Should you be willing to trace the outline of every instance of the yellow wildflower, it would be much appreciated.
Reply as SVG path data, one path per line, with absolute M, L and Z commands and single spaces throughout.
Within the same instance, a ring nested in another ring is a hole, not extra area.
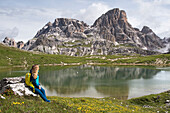
M 81 110 L 81 107 L 80 107 L 78 108 L 77 109 L 77 110 Z
M 24 104 L 24 102 L 20 103 L 21 102 L 13 102 L 12 105 L 20 105 Z

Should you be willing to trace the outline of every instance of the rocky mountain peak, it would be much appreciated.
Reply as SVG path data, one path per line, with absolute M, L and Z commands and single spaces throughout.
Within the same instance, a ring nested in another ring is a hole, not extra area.
M 141 32 L 145 34 L 152 33 L 153 32 L 148 26 L 144 26 L 141 31 Z
M 126 13 L 124 10 L 121 10 L 120 13 L 120 20 L 124 20 L 122 21 L 127 22 L 127 18 Z
M 97 19 L 94 23 L 93 26 L 98 26 L 99 27 L 104 26 L 108 28 L 109 27 L 117 27 L 114 25 L 118 24 L 121 25 L 119 24 L 123 24 L 127 23 L 127 19 L 126 12 L 123 10 L 119 10 L 119 8 L 115 8 L 115 9 L 110 10 Z
M 52 36 L 52 35 L 56 36 L 69 37 L 73 37 L 73 34 L 76 33 L 84 32 L 85 28 L 89 26 L 88 25 L 82 21 L 77 20 L 75 19 L 61 18 L 57 18 L 53 23 L 49 22 L 40 30 L 39 30 L 35 36 L 35 38 L 37 38 L 41 36 Z
M 126 12 L 117 8 L 116 8 L 107 12 L 97 19 L 93 25 L 93 27 L 95 27 L 98 29 L 100 36 L 105 38 L 106 39 L 110 40 L 110 39 L 120 44 L 129 44 L 133 46 L 148 50 L 155 50 L 155 49 L 164 47 L 164 45 L 162 42 L 162 41 L 149 27 L 145 26 L 143 28 L 141 31 L 138 29 L 132 27 L 128 22 Z
M 50 23 L 49 21 L 45 26 L 51 27 L 52 25 L 51 21 Z
M 106 13 L 104 14 L 109 16 L 113 18 L 109 18 L 111 19 L 118 20 L 124 20 L 124 22 L 127 22 L 127 18 L 126 13 L 124 10 L 120 10 L 119 8 L 114 8 L 116 9 L 113 9 L 109 11 Z
M 80 28 L 81 27 L 88 27 L 88 25 L 82 21 L 81 21 L 74 19 L 62 18 L 59 18 L 55 19 L 55 20 L 53 24 L 54 27 L 58 26 L 56 27 L 65 26 L 72 25 L 76 26 Z

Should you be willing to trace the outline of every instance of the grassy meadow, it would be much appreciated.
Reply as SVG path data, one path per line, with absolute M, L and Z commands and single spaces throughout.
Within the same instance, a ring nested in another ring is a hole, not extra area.
M 5 99 L 1 99 L 0 97 L 0 112 L 5 113 L 45 113 L 49 112 L 54 113 L 96 113 L 100 112 L 105 113 L 159 113 L 168 113 L 169 110 L 170 112 L 170 109 L 165 102 L 169 99 L 170 91 L 169 92 L 165 92 L 163 93 L 146 96 L 141 97 L 128 100 L 119 100 L 112 97 L 102 98 L 79 98 L 61 97 L 51 96 L 47 97 L 47 98 L 52 101 L 49 103 L 45 102 L 39 97 L 26 96 L 22 96 L 22 97 L 14 95 L 11 93 L 4 94 Z
M 25 51 L 12 47 L 8 47 L 1 44 L 0 45 L 0 66 L 20 66 L 25 67 L 30 66 L 34 64 L 45 65 L 69 65 L 79 65 L 83 64 L 98 65 L 170 65 L 170 54 L 153 55 L 149 56 L 142 56 L 138 55 L 134 56 L 126 56 L 116 55 L 98 56 L 100 55 L 91 56 L 75 57 L 71 56 L 59 55 L 55 55 L 40 53 L 31 52 Z

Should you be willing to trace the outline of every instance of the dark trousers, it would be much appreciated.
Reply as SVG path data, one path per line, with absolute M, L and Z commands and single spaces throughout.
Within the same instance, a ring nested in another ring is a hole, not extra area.
M 48 99 L 46 97 L 45 91 L 41 86 L 41 89 L 35 88 L 35 94 L 39 94 L 40 96 L 44 101 L 48 101 Z M 33 88 L 31 87 L 30 88 L 33 92 Z

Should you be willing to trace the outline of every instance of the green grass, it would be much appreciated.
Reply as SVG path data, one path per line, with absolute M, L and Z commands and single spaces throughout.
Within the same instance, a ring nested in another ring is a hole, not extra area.
M 52 101 L 49 103 L 45 102 L 39 97 L 26 96 L 22 96 L 22 97 L 10 94 L 10 95 L 4 97 L 7 99 L 2 99 L 0 98 L 1 103 L 0 104 L 0 112 L 5 113 L 11 112 L 15 113 L 22 112 L 20 113 L 27 112 L 31 112 L 31 113 L 35 112 L 39 112 L 44 113 L 49 112 L 56 113 L 54 112 L 61 113 L 80 113 L 84 112 L 91 113 L 96 113 L 100 112 L 105 113 L 111 112 L 118 113 L 154 113 L 158 111 L 160 112 L 158 113 L 165 113 L 165 112 L 170 110 L 170 108 L 166 107 L 165 100 L 170 98 L 168 97 L 170 97 L 169 93 L 165 92 L 164 93 L 146 96 L 141 97 L 128 100 L 119 100 L 112 97 L 102 98 L 83 98 L 85 97 L 77 98 L 66 97 L 48 96 L 47 98 Z M 150 108 L 145 108 L 144 105 L 150 106 Z
M 165 61 L 167 61 L 164 64 L 170 65 L 170 54 L 153 55 L 149 56 L 138 56 L 140 55 L 132 56 L 114 55 L 106 55 L 108 56 L 100 55 L 96 55 L 92 57 L 100 57 L 98 58 L 88 58 L 92 56 L 75 57 L 63 55 L 54 55 L 41 53 L 29 52 L 17 49 L 18 48 L 9 47 L 3 46 L 5 45 L 0 44 L 0 66 L 30 66 L 34 64 L 44 65 L 45 64 L 61 64 L 61 62 L 68 63 L 68 64 L 75 63 L 85 64 L 90 62 L 91 63 L 102 63 L 105 65 L 112 65 L 114 62 L 114 65 L 122 63 L 131 64 L 133 63 L 133 65 L 136 64 L 149 64 L 147 65 L 155 64 L 155 61 L 158 59 Z M 115 62 L 108 59 L 117 59 Z M 132 57 L 129 59 L 123 59 L 121 58 L 126 58 L 128 57 Z M 80 51 L 78 51 L 77 54 L 80 54 Z M 102 59 L 102 57 L 105 57 L 105 59 Z M 118 59 L 116 58 L 120 58 Z
M 146 96 L 141 97 L 128 100 L 129 103 L 134 105 L 145 106 L 149 106 L 153 108 L 154 109 L 156 110 L 154 111 L 160 111 L 158 112 L 166 113 L 166 111 L 170 111 L 170 105 L 169 108 L 166 104 L 166 100 L 170 100 L 170 91 L 168 91 L 158 94 L 153 94 Z
M 87 38 L 89 38 L 93 36 L 94 35 L 87 35 Z
M 82 47 L 91 47 L 92 45 L 92 43 L 87 44 L 83 43 Z
M 127 47 L 134 48 L 136 46 L 133 46 L 127 43 L 128 44 L 124 43 L 126 44 L 122 44 L 115 46 L 112 47 Z
M 25 65 L 40 64 L 40 65 L 47 64 L 58 64 L 62 62 L 69 63 L 77 63 L 82 61 L 82 59 L 80 58 L 68 56 L 62 55 L 58 55 L 42 54 L 44 53 L 39 54 L 35 54 L 31 52 L 28 52 L 17 49 L 18 48 L 7 47 L 0 44 L 0 66 L 9 66 L 22 65 L 27 64 Z
M 136 57 L 134 55 L 134 58 L 128 59 L 123 59 L 115 61 L 115 63 L 134 63 L 138 64 L 143 63 L 144 64 L 145 63 L 150 64 L 154 64 L 156 61 L 156 59 L 166 60 L 170 60 L 170 54 L 160 54 L 162 55 L 157 55 L 143 56 L 144 57 L 140 56 Z M 169 64 L 170 62 L 168 62 L 170 61 L 166 62 L 166 64 Z

